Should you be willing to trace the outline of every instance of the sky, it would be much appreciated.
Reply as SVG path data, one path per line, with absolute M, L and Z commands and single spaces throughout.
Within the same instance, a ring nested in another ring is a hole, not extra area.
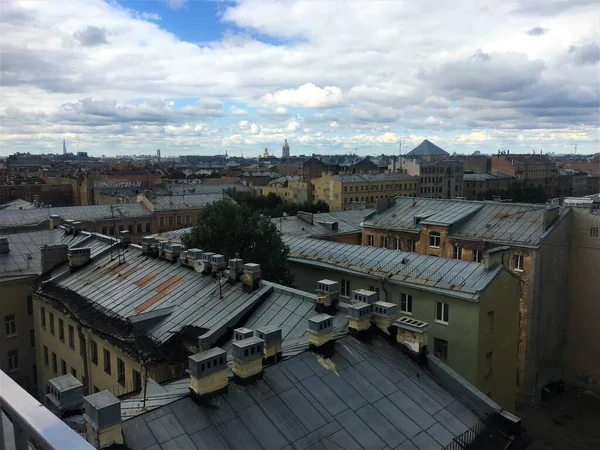
M 108 156 L 150 154 L 161 148 L 162 155 L 217 154 L 256 156 L 266 149 L 279 156 L 284 139 L 288 139 L 292 154 L 396 154 L 408 151 L 427 138 L 451 153 L 493 153 L 504 149 L 516 153 L 594 153 L 600 151 L 600 5 L 596 1 L 508 0 L 448 1 L 238 0 L 232 1 L 0 0 L 0 152 L 3 157 L 14 152 L 59 153 L 66 138 L 68 150 Z

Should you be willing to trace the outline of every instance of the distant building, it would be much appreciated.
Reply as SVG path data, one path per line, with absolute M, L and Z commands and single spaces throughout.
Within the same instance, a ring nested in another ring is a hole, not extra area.
M 465 173 L 463 177 L 464 183 L 463 196 L 469 200 L 483 200 L 486 193 L 489 192 L 499 193 L 508 189 L 514 181 L 514 177 L 500 173 L 496 174 L 482 173 Z
M 66 140 L 63 140 L 63 155 L 66 155 L 67 153 Z
M 282 147 L 282 158 L 289 158 L 290 156 L 290 148 L 286 138 L 285 141 Z
M 492 155 L 491 170 L 492 174 L 502 173 L 514 177 L 516 182 L 528 186 L 533 186 L 543 189 L 548 197 L 559 196 L 558 187 L 558 171 L 556 163 L 546 156 L 538 155 L 531 155 L 502 153 L 500 154 Z
M 450 154 L 430 141 L 426 139 L 404 156 L 408 158 L 413 159 L 422 159 L 427 161 L 431 161 L 448 158 Z
M 452 159 L 436 159 L 432 160 L 422 159 L 411 159 L 407 157 L 403 157 L 401 166 L 404 174 L 420 177 L 420 189 L 419 196 L 430 198 L 443 198 L 447 199 L 463 196 L 463 162 Z

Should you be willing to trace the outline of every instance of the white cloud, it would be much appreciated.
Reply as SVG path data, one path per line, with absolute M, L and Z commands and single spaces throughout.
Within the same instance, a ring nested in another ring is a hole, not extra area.
M 289 89 L 277 91 L 273 94 L 266 94 L 263 98 L 263 102 L 268 105 L 282 105 L 298 107 L 317 108 L 329 108 L 343 106 L 343 97 L 341 89 L 335 86 L 327 86 L 320 88 L 311 83 L 300 85 L 297 89 Z
M 186 4 L 188 0 L 166 0 L 166 3 L 169 8 L 175 10 L 183 8 Z
M 297 121 L 292 119 L 292 120 L 289 121 L 286 128 L 288 131 L 293 132 L 297 131 L 300 127 L 300 123 Z
M 236 107 L 237 106 L 232 106 L 230 109 L 232 115 L 237 116 L 244 116 L 248 115 L 248 111 L 244 109 Z

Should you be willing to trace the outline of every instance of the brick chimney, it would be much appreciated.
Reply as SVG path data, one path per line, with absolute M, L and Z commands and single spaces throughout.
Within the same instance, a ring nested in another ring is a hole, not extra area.
M 253 330 L 245 327 L 242 327 L 234 329 L 233 337 L 233 341 L 240 341 L 249 338 L 254 337 L 254 333 Z
M 108 448 L 114 445 L 123 445 L 124 442 L 123 437 L 121 421 L 121 409 L 120 400 L 110 392 L 105 390 L 88 396 L 84 398 L 85 413 L 83 417 L 85 426 L 86 438 L 95 448 L 100 449 Z
M 366 332 L 370 329 L 371 325 L 372 310 L 373 306 L 370 304 L 361 302 L 357 302 L 348 306 L 347 311 L 347 317 L 349 321 L 348 326 L 350 334 L 355 335 L 360 335 Z
M 68 259 L 70 268 L 72 269 L 80 267 L 90 262 L 91 258 L 91 248 L 87 247 L 88 248 L 72 248 L 68 250 Z
M 243 381 L 250 381 L 262 375 L 263 365 L 264 341 L 256 337 L 252 337 L 239 341 L 234 341 L 231 348 L 233 359 L 233 365 L 232 370 L 236 378 Z
M 259 286 L 261 278 L 261 269 L 259 264 L 253 263 L 246 263 L 243 267 L 243 274 L 241 278 L 243 283 L 244 288 L 251 291 L 256 290 Z
M 188 357 L 188 371 L 190 375 L 190 382 L 189 389 L 195 396 L 200 397 L 221 392 L 227 389 L 228 384 L 227 369 L 227 356 L 225 351 L 220 348 L 213 348 Z
M 393 327 L 397 329 L 396 342 L 402 345 L 408 351 L 415 356 L 424 354 L 426 350 L 428 342 L 428 337 L 427 333 L 432 327 L 427 323 L 419 320 L 413 319 L 407 316 L 403 316 L 393 323 Z

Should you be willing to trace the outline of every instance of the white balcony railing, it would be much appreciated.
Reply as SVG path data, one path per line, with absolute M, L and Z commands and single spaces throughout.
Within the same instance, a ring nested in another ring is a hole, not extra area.
M 95 449 L 90 444 L 27 392 L 4 372 L 0 370 L 0 408 L 5 415 L 0 412 L 0 450 L 22 450 L 32 448 L 38 448 L 50 450 L 91 450 Z

